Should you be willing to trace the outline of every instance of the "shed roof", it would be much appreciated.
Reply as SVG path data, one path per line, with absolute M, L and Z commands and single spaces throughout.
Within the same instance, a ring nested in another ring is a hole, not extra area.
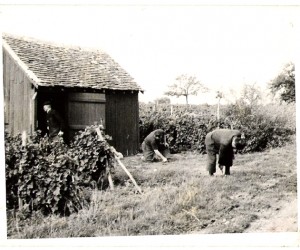
M 79 47 L 63 46 L 56 45 L 51 43 L 29 38 L 19 37 L 5 34 L 3 37 L 3 46 L 14 58 L 22 67 L 25 72 L 32 80 L 35 85 L 48 87 L 53 86 L 84 88 L 120 90 L 126 90 L 143 91 L 128 73 L 106 53 L 102 51 L 94 49 L 84 49 Z

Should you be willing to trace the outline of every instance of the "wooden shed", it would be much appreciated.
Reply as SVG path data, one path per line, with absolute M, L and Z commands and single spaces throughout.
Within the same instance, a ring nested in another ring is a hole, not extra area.
M 13 135 L 26 130 L 29 134 L 38 129 L 46 133 L 46 120 L 42 105 L 44 101 L 51 100 L 53 106 L 65 119 L 68 129 L 68 137 L 72 138 L 75 132 L 95 123 L 104 123 L 105 133 L 113 137 L 111 144 L 119 151 L 126 155 L 132 155 L 137 153 L 139 148 L 139 125 L 138 94 L 142 90 L 128 73 L 106 53 L 100 50 L 88 49 L 83 49 L 79 47 L 62 46 L 29 38 L 19 37 L 5 34 L 2 38 L 3 58 L 3 75 L 5 119 L 5 128 Z

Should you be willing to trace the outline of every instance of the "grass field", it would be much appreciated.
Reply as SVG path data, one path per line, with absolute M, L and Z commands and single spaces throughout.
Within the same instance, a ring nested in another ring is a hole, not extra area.
M 52 238 L 150 235 L 170 235 L 189 234 L 267 232 L 297 232 L 297 187 L 296 146 L 293 144 L 261 153 L 237 155 L 231 170 L 231 176 L 224 177 L 219 170 L 216 176 L 210 178 L 205 169 L 205 155 L 188 152 L 174 155 L 171 161 L 165 164 L 159 163 L 145 163 L 140 161 L 140 156 L 126 157 L 122 161 L 128 169 L 144 192 L 139 194 L 122 169 L 116 166 L 114 177 L 115 190 L 97 191 L 87 191 L 87 196 L 90 196 L 91 202 L 81 211 L 68 217 L 60 217 L 56 216 L 44 217 L 38 214 L 25 221 L 20 220 L 18 214 L 14 215 L 8 214 L 8 238 Z

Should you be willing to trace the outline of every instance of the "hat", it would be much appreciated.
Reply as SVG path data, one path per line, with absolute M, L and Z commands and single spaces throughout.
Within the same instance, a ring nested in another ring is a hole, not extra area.
M 51 105 L 51 102 L 49 101 L 45 101 L 43 104 L 43 106 L 47 105 Z

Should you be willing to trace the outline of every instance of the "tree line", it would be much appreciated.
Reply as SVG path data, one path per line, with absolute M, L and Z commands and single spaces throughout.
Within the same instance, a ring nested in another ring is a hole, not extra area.
M 285 64 L 283 68 L 279 74 L 273 79 L 268 83 L 268 88 L 274 97 L 279 98 L 280 101 L 283 101 L 288 103 L 295 102 L 295 67 L 294 63 L 290 62 Z M 176 78 L 174 83 L 168 86 L 168 90 L 163 94 L 167 96 L 185 97 L 186 103 L 187 105 L 189 102 L 189 97 L 195 95 L 199 93 L 207 93 L 210 89 L 194 76 L 192 76 L 185 74 L 181 74 Z M 163 97 L 155 100 L 157 102 L 170 102 L 170 99 L 167 97 Z M 218 91 L 216 97 L 220 101 L 225 95 L 220 91 Z M 248 100 L 253 101 L 261 96 L 257 95 L 256 97 L 252 94 L 252 100 L 248 98 Z M 247 84 L 249 89 L 252 85 L 252 93 L 254 89 L 253 86 L 254 84 Z M 242 92 L 251 94 L 250 89 Z M 255 94 L 258 94 L 257 90 Z

